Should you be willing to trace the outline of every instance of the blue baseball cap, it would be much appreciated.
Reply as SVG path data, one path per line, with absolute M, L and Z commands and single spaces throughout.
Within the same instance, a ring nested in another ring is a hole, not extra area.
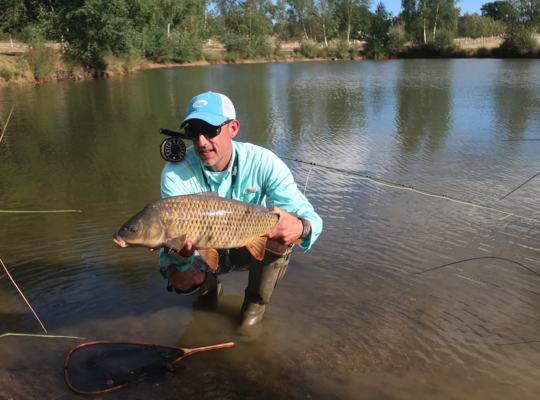
M 206 92 L 195 97 L 191 100 L 187 109 L 187 117 L 181 122 L 180 129 L 182 129 L 190 119 L 199 119 L 204 121 L 211 125 L 217 126 L 222 124 L 228 119 L 236 119 L 236 115 L 234 107 L 230 99 L 225 95 L 213 92 Z

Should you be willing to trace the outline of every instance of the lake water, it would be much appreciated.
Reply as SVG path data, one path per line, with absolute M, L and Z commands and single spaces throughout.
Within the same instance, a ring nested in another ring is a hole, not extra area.
M 540 340 L 540 277 L 513 263 L 497 259 L 473 260 L 422 274 L 415 273 L 456 261 L 480 257 L 499 257 L 521 263 L 540 273 L 539 206 L 540 176 L 502 201 L 497 200 L 540 170 L 540 141 L 513 141 L 540 137 L 540 62 L 535 60 L 410 60 L 377 62 L 348 61 L 209 66 L 152 70 L 129 76 L 103 80 L 0 88 L 0 126 L 4 125 L 12 104 L 16 108 L 0 148 L 0 210 L 83 210 L 65 214 L 0 214 L 0 255 L 51 334 L 83 336 L 87 341 L 121 340 L 193 347 L 235 341 L 238 347 L 185 358 L 186 369 L 157 384 L 144 383 L 101 397 L 105 399 L 502 399 L 536 399 L 540 393 L 540 343 L 499 345 Z M 234 332 L 248 273 L 223 275 L 225 293 L 216 307 L 200 307 L 194 299 L 168 293 L 157 269 L 156 255 L 143 249 L 117 249 L 111 235 L 131 216 L 160 196 L 159 181 L 164 162 L 157 152 L 163 138 L 158 128 L 177 129 L 191 96 L 209 90 L 225 93 L 233 100 L 242 129 L 236 139 L 264 146 L 278 154 L 382 178 L 511 212 L 514 216 L 380 184 L 351 175 L 286 160 L 302 189 L 309 174 L 306 194 L 324 221 L 324 231 L 309 253 L 295 252 L 285 277 L 274 292 L 263 321 L 261 337 L 246 343 L 236 338 Z M 68 391 L 62 380 L 63 361 L 69 349 L 85 341 L 70 339 L 0 337 L 0 398 L 51 399 Z M 39 325 L 7 277 L 0 279 L 0 332 L 42 333 Z M 70 392 L 63 399 L 80 398 Z

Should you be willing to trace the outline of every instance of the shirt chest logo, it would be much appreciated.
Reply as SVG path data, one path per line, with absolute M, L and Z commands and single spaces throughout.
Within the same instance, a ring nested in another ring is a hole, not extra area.
M 255 193 L 259 191 L 259 188 L 257 187 L 253 187 L 255 188 L 247 188 L 243 190 L 244 194 L 246 194 Z

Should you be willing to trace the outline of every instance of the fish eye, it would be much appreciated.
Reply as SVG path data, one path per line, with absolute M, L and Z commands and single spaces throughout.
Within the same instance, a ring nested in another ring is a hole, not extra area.
M 138 230 L 139 229 L 135 226 L 132 226 L 130 229 L 130 230 L 132 233 L 136 233 Z

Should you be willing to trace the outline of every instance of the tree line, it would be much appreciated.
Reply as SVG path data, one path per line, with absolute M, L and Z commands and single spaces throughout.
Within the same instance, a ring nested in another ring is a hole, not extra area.
M 228 52 L 238 54 L 245 58 L 265 57 L 279 53 L 282 42 L 301 41 L 304 54 L 315 55 L 333 46 L 343 53 L 352 55 L 357 50 L 353 44 L 355 40 L 365 41 L 364 51 L 374 58 L 386 54 L 398 54 L 407 42 L 411 47 L 436 51 L 452 45 L 454 37 L 461 36 L 475 38 L 485 36 L 504 35 L 507 47 L 523 51 L 536 43 L 532 38 L 540 26 L 540 0 L 519 0 L 497 1 L 483 5 L 479 13 L 461 15 L 455 0 L 402 0 L 402 11 L 397 15 L 392 15 L 382 2 L 374 5 L 371 0 L 0 0 L 0 27 L 6 38 L 18 38 L 36 45 L 48 41 L 57 42 L 64 53 L 83 60 L 97 60 L 104 51 L 117 55 L 134 55 L 160 62 L 173 60 L 182 62 L 202 58 L 211 41 L 223 44 Z

